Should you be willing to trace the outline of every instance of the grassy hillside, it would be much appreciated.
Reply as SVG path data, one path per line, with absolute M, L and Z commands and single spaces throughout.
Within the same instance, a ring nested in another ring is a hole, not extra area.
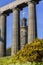
M 1 57 L 0 60 L 0 65 L 7 65 L 7 64 L 11 57 L 9 56 L 5 57 Z
M 0 58 L 0 65 L 43 65 L 43 40 L 37 39 L 32 42 L 33 43 L 27 44 L 25 45 L 24 48 L 17 52 L 17 54 L 15 54 L 15 55 L 11 57 L 12 56 L 8 57 L 6 57 L 2 58 L 4 57 Z
M 18 61 L 22 62 L 26 62 L 26 61 L 30 62 L 35 61 L 36 62 L 40 62 L 41 61 L 42 63 L 43 59 L 43 40 L 37 39 L 35 40 L 31 43 L 30 44 L 26 44 L 23 49 L 22 49 L 18 52 L 17 53 L 17 54 L 12 57 L 9 61 L 9 63 L 14 63 Z

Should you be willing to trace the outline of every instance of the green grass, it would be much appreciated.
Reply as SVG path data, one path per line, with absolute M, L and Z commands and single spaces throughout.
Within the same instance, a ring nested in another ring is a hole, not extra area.
M 32 42 L 31 44 L 27 44 L 24 46 L 24 48 L 17 52 L 18 53 L 13 55 L 14 56 L 0 57 L 0 65 L 43 65 L 43 62 L 41 62 L 41 61 L 43 61 L 43 40 L 36 39 L 35 41 Z M 39 61 L 40 61 L 40 62 Z
M 15 63 L 12 64 L 8 64 L 11 65 L 43 65 L 43 62 L 31 62 L 19 63 L 20 62 L 13 64 Z
M 9 56 L 5 57 L 1 57 L 0 60 L 0 65 L 43 65 L 43 62 L 22 62 L 12 63 L 8 64 L 8 62 L 11 57 L 12 56 Z
M 9 56 L 5 57 L 1 57 L 0 60 L 0 65 L 7 65 L 7 63 L 11 57 L 12 56 Z

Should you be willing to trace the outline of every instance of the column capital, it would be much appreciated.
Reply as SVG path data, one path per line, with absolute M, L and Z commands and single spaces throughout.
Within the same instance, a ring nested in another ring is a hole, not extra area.
M 3 13 L 4 14 L 0 14 L 0 16 L 9 16 L 7 14 Z
M 15 8 L 13 8 L 12 11 L 16 10 L 20 11 L 21 9 L 17 7 Z
M 29 5 L 32 1 L 32 3 L 36 4 L 40 3 L 38 2 L 42 0 L 29 0 Z

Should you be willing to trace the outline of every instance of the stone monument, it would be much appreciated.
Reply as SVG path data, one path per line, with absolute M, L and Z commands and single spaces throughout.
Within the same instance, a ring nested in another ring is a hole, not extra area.
M 41 0 L 15 0 L 15 1 L 11 3 L 0 8 L 0 32 L 1 30 L 0 39 L 0 57 L 3 56 L 7 55 L 6 54 L 6 18 L 8 15 L 8 14 L 12 13 L 13 15 L 12 28 L 12 44 L 11 51 L 11 55 L 14 55 L 20 48 L 20 9 L 21 11 L 24 7 L 28 6 L 28 43 L 32 42 L 36 37 L 37 39 L 37 28 L 36 15 L 36 6 L 39 2 Z

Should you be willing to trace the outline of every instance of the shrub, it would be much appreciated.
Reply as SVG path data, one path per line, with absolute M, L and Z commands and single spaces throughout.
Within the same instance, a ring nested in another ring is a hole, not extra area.
M 6 51 L 6 56 L 10 56 L 11 54 L 11 48 L 7 48 Z
M 20 62 L 24 62 L 29 61 L 27 62 L 36 61 L 34 62 L 41 61 L 42 63 L 43 59 L 43 40 L 37 39 L 32 42 L 33 43 L 27 44 L 23 47 L 25 48 L 23 48 L 18 52 L 17 53 L 17 54 L 12 57 L 9 61 L 8 63 L 14 63 L 19 61 Z

